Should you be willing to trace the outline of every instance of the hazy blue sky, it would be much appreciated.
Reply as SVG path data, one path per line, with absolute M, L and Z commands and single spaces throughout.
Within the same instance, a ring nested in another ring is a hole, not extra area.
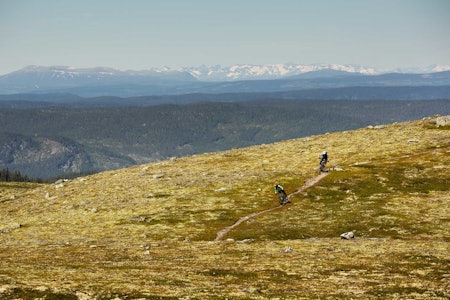
M 450 0 L 312 0 L 308 1 L 298 0 L 124 0 L 0 0 L 0 74 L 11 72 L 28 65 L 63 65 L 79 67 L 107 66 L 123 70 L 130 69 L 139 70 L 162 66 L 177 67 L 183 66 L 214 65 L 295 63 L 305 64 L 324 63 L 349 64 L 386 68 L 421 67 L 433 64 L 450 65 Z

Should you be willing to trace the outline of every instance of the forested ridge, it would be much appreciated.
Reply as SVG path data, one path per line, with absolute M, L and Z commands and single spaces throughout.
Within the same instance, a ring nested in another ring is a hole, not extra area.
M 121 107 L 79 108 L 52 107 L 23 109 L 0 109 L 0 168 L 7 167 L 11 170 L 18 170 L 28 176 L 45 178 L 81 172 L 93 172 L 101 170 L 118 168 L 176 156 L 181 156 L 275 142 L 299 137 L 358 128 L 370 125 L 377 125 L 416 119 L 436 114 L 450 114 L 450 100 L 403 101 L 373 100 L 288 100 L 267 98 L 262 100 L 254 100 L 242 102 L 210 102 L 179 105 L 172 104 L 138 107 Z
M 26 182 L 33 181 L 32 179 L 25 175 L 22 175 L 19 170 L 18 172 L 17 170 L 12 172 L 10 172 L 8 168 L 2 168 L 4 169 L 0 169 L 0 182 Z M 41 180 L 37 180 L 35 181 L 39 181 Z

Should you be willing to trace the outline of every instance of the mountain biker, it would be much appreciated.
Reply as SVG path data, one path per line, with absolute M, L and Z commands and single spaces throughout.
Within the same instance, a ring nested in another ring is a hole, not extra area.
M 328 155 L 327 151 L 323 151 L 321 155 L 319 157 L 320 161 L 319 166 L 319 173 L 323 171 L 324 171 L 325 166 L 328 161 Z
M 274 193 L 277 194 L 278 194 L 280 205 L 283 205 L 290 202 L 281 184 L 275 183 L 274 186 Z
M 274 186 L 274 193 L 277 194 L 282 191 L 284 191 L 284 190 L 283 186 L 277 183 L 275 183 Z

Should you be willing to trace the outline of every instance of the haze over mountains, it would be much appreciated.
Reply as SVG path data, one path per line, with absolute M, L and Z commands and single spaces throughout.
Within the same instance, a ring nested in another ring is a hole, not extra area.
M 276 64 L 259 66 L 251 65 L 238 65 L 230 67 L 212 66 L 203 66 L 173 69 L 169 68 L 156 68 L 140 71 L 122 71 L 104 67 L 83 69 L 64 66 L 43 67 L 39 66 L 29 66 L 15 72 L 0 76 L 0 94 L 33 93 L 72 93 L 83 97 L 104 96 L 117 96 L 124 97 L 158 95 L 198 93 L 270 92 L 275 92 L 310 89 L 367 86 L 373 87 L 380 86 L 427 86 L 450 85 L 450 66 L 434 66 L 414 73 L 388 72 L 360 66 L 330 65 L 321 64 L 315 65 Z

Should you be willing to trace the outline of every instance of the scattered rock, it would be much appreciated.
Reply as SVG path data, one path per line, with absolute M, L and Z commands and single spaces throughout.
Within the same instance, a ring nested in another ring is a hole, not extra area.
M 246 289 L 245 288 L 244 292 L 254 294 L 260 294 L 261 292 L 260 290 L 254 287 L 250 287 Z
M 190 243 L 192 241 L 187 237 L 185 237 L 184 240 L 184 242 Z
M 150 250 L 147 250 L 143 253 L 146 255 L 150 255 Z
M 53 200 L 57 198 L 57 196 L 52 196 L 54 197 L 50 196 L 50 193 L 48 192 L 45 194 L 45 198 L 48 200 Z
M 157 174 L 153 174 L 153 178 L 156 179 L 162 178 L 166 175 L 163 173 L 159 173 Z
M 65 182 L 69 182 L 71 180 L 67 179 L 60 179 L 58 180 L 54 183 L 55 185 L 60 184 Z
M 146 222 L 148 223 L 152 221 L 152 218 L 143 216 L 134 216 L 130 218 L 130 221 L 133 222 Z
M 246 239 L 242 240 L 237 242 L 238 243 L 250 243 L 254 242 L 254 239 Z
M 336 171 L 341 172 L 345 170 L 340 166 L 336 166 L 331 169 L 334 171 Z
M 215 190 L 215 192 L 222 192 L 227 190 L 227 188 L 223 187 L 220 188 Z
M 95 207 L 91 209 L 91 212 L 96 213 L 98 212 L 98 208 L 96 207 Z
M 354 238 L 355 237 L 353 232 L 347 232 L 345 233 L 344 233 L 340 235 L 341 239 L 344 239 L 349 240 Z
M 21 228 L 23 225 L 19 223 L 14 223 L 16 224 L 12 224 L 4 228 L 0 228 L 0 234 L 5 233 L 7 233 L 13 230 Z
M 439 127 L 450 126 L 450 115 L 448 115 L 446 116 L 437 117 L 436 119 L 436 126 Z
M 64 184 L 62 183 L 57 183 L 59 184 L 55 184 L 55 189 L 59 189 L 64 187 Z
M 411 143 L 417 143 L 420 141 L 416 139 L 410 139 L 406 142 Z
M 287 247 L 284 251 L 284 253 L 289 253 L 293 252 L 293 248 L 291 247 Z

